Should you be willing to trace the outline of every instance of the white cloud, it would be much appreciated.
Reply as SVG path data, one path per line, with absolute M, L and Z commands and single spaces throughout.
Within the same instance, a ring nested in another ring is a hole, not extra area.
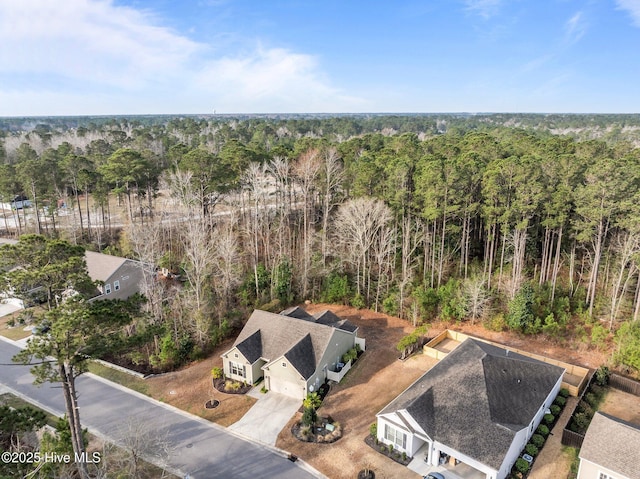
M 618 9 L 627 11 L 630 15 L 633 23 L 636 27 L 640 27 L 640 0 L 616 0 L 617 7 Z
M 62 2 L 47 0 L 0 1 L 0 81 L 3 85 L 0 95 L 0 115 L 134 113 L 206 113 L 216 109 L 228 112 L 303 111 L 353 111 L 363 104 L 361 100 L 341 93 L 325 77 L 315 57 L 285 49 L 256 47 L 242 53 L 219 56 L 220 46 L 200 43 L 166 27 L 151 12 L 115 5 L 113 0 L 66 0 Z
M 499 10 L 501 6 L 502 0 L 464 0 L 467 12 L 480 16 L 485 19 L 488 19 L 496 14 Z
M 588 26 L 581 11 L 580 11 L 575 14 L 566 22 L 565 27 L 565 37 L 569 43 L 575 43 L 579 41 L 586 32 Z

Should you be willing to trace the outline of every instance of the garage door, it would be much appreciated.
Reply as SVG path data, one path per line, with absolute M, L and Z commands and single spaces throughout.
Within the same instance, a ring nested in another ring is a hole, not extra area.
M 270 377 L 270 390 L 279 393 L 298 399 L 303 399 L 303 394 L 304 390 L 302 384 L 285 381 L 281 379 Z

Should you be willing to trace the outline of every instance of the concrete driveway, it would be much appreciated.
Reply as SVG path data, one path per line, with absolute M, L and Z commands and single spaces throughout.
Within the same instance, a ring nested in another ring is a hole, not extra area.
M 278 435 L 294 414 L 301 407 L 302 401 L 299 399 L 295 399 L 288 396 L 271 391 L 265 394 L 259 393 L 255 394 L 249 393 L 258 400 L 240 420 L 227 428 L 242 435 L 263 443 L 270 445 L 275 445 Z

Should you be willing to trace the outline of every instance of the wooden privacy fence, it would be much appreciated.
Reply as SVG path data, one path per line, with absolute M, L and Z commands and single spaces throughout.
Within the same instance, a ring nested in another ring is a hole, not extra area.
M 636 396 L 640 396 L 640 382 L 634 380 L 617 374 L 611 374 L 609 378 L 609 385 L 614 388 L 624 392 L 632 394 Z
M 582 446 L 585 436 L 579 433 L 570 430 L 566 428 L 563 429 L 562 437 L 561 441 L 562 445 L 578 448 Z

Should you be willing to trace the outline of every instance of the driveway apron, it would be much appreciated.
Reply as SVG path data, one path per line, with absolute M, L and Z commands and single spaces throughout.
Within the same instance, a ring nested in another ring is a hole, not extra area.
M 302 404 L 300 399 L 295 399 L 285 395 L 270 391 L 265 394 L 260 393 L 251 395 L 259 400 L 252 406 L 242 418 L 227 429 L 231 430 L 255 440 L 270 445 L 275 445 L 278 435 Z

